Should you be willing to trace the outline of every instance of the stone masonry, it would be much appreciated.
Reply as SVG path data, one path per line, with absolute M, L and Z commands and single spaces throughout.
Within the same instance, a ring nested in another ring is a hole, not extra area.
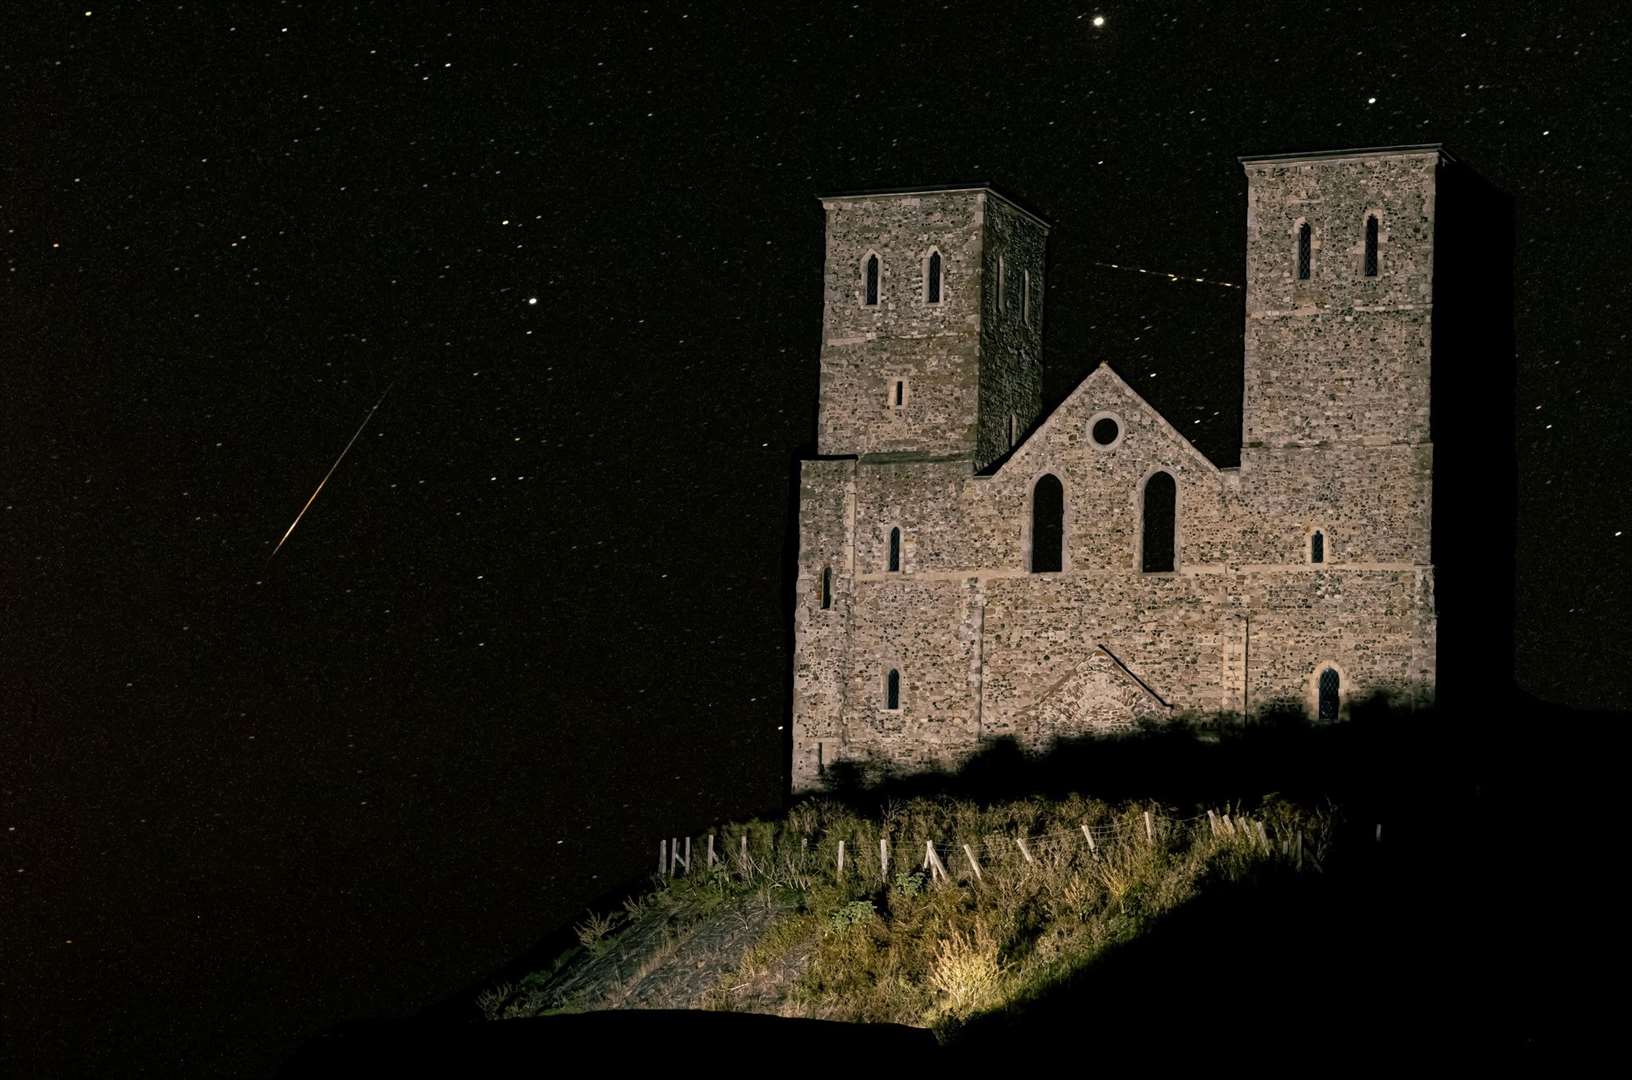
M 1103 362 L 1047 418 L 1040 418 L 1045 223 L 987 187 L 828 196 L 818 457 L 801 463 L 793 716 L 793 789 L 810 790 L 837 761 L 882 761 L 906 768 L 951 764 L 999 735 L 1039 748 L 1055 737 L 1121 728 L 1178 711 L 1254 713 L 1272 705 L 1343 717 L 1352 701 L 1375 692 L 1432 694 L 1436 676 L 1435 589 L 1430 547 L 1434 449 L 1429 436 L 1436 193 L 1450 157 L 1435 145 L 1240 159 L 1248 175 L 1244 429 L 1239 468 L 1217 468 Z M 1033 494 L 1045 476 L 1058 481 L 1065 503 L 1051 534 Z M 1172 569 L 1145 569 L 1147 528 L 1171 531 Z M 1164 472 L 1176 489 L 1171 517 L 1146 507 L 1146 484 Z M 1059 536 L 1059 570 L 1033 571 L 1034 532 Z M 940 255 L 939 302 L 931 302 L 931 252 Z M 868 303 L 869 260 L 875 260 L 876 303 Z

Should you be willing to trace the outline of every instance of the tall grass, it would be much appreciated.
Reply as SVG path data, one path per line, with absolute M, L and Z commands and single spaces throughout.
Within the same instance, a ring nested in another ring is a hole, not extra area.
M 778 990 L 783 1012 L 816 1017 L 932 1026 L 945 1035 L 980 1013 L 1014 1007 L 1091 964 L 1108 948 L 1130 941 L 1206 890 L 1270 875 L 1292 874 L 1300 845 L 1310 869 L 1331 844 L 1332 814 L 1273 800 L 1250 812 L 1265 827 L 1215 833 L 1204 816 L 1182 817 L 1146 803 L 1109 804 L 1075 796 L 1057 800 L 1036 798 L 986 805 L 947 798 L 915 798 L 885 803 L 875 815 L 861 815 L 832 800 L 814 799 L 795 805 L 780 822 L 752 821 L 722 829 L 717 842 L 722 861 L 679 877 L 654 880 L 654 892 L 628 906 L 630 918 L 617 934 L 601 922 L 586 924 L 585 946 L 599 948 L 652 917 L 681 925 L 760 903 L 778 912 L 752 945 L 721 975 L 711 1005 L 733 1008 L 732 994 L 797 956 L 798 977 Z M 951 880 L 938 881 L 923 869 L 926 841 L 934 841 Z M 514 1015 L 521 1011 L 489 998 L 490 1015 Z M 836 872 L 839 841 L 845 842 L 845 872 Z M 740 857 L 742 836 L 748 837 L 746 864 Z M 889 856 L 881 866 L 880 838 Z M 964 845 L 980 864 L 978 876 Z M 1083 826 L 1096 838 L 1091 850 Z M 1146 811 L 1155 829 L 1147 835 Z

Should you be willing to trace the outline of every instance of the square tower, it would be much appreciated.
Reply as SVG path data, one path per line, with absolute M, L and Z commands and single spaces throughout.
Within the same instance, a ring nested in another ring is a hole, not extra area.
M 821 199 L 827 218 L 819 410 L 818 453 L 824 455 L 889 455 L 907 458 L 969 458 L 976 471 L 1005 453 L 1035 421 L 1041 408 L 1041 341 L 1047 223 L 984 185 L 827 195 Z
M 1325 565 L 1416 566 L 1431 589 L 1436 639 L 1424 673 L 1442 702 L 1474 703 L 1509 686 L 1513 668 L 1514 384 L 1512 276 L 1515 228 L 1513 201 L 1434 144 L 1241 157 L 1248 182 L 1245 355 L 1241 477 L 1259 529 L 1251 558 L 1269 564 L 1309 561 L 1306 536 L 1322 532 Z
M 1437 144 L 1240 159 L 1248 178 L 1245 357 L 1243 445 L 1270 449 L 1320 445 L 1411 445 L 1428 443 L 1437 177 L 1445 155 Z

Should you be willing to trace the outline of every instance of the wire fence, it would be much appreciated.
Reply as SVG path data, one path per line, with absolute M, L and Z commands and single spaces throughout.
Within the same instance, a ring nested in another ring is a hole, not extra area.
M 1242 844 L 1266 854 L 1284 856 L 1302 868 L 1320 869 L 1330 843 L 1325 833 L 1307 834 L 1303 827 L 1214 809 L 1186 817 L 1173 817 L 1148 809 L 1107 822 L 1087 822 L 1037 833 L 992 833 L 949 841 L 926 837 L 916 841 L 890 835 L 885 825 L 871 831 L 801 833 L 794 829 L 747 825 L 708 831 L 702 835 L 695 856 L 691 836 L 662 838 L 658 844 L 658 877 L 683 877 L 697 869 L 720 869 L 746 878 L 788 867 L 813 874 L 831 870 L 835 878 L 857 873 L 888 882 L 892 873 L 922 871 L 935 880 L 983 880 L 991 868 L 1020 868 L 1041 863 L 1059 865 L 1065 858 L 1101 858 L 1128 845 L 1173 846 L 1203 838 Z M 1381 843 L 1380 824 L 1375 837 Z

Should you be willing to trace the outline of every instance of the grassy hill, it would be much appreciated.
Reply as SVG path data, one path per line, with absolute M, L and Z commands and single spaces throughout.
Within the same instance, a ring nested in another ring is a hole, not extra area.
M 690 863 L 614 894 L 502 973 L 408 1022 L 383 1022 L 313 1043 L 285 1075 L 402 1065 L 527 1070 L 561 1049 L 602 1054 L 608 1066 L 666 1062 L 699 1049 L 738 1061 L 975 1059 L 1006 1068 L 1054 1055 L 1136 1065 L 1397 1065 L 1400 1061 L 1548 1065 L 1577 1056 L 1615 1029 L 1612 997 L 1595 989 L 1620 968 L 1618 891 L 1604 887 L 1618 829 L 1624 717 L 1580 715 L 1515 695 L 1512 709 L 1482 713 L 1360 711 L 1343 726 L 1290 722 L 1173 724 L 1119 738 L 1059 744 L 1043 757 L 995 743 L 953 775 L 889 777 L 838 773 L 827 796 L 797 802 L 779 816 L 714 828 L 714 864 L 703 832 L 693 832 Z M 946 877 L 924 864 L 931 843 Z
M 578 927 L 580 942 L 549 969 L 486 991 L 479 1004 L 490 1019 L 621 1008 L 740 1010 L 810 1018 L 923 1026 L 949 1040 L 974 1017 L 1023 1010 L 1113 952 L 1151 933 L 1173 914 L 1216 892 L 1284 883 L 1323 872 L 1334 857 L 1335 811 L 1280 800 L 1187 813 L 1151 804 L 1039 798 L 993 803 L 921 797 L 887 802 L 869 816 L 826 798 L 800 802 L 781 820 L 730 825 L 715 833 L 716 863 L 708 866 L 704 839 L 692 842 L 691 868 L 654 878 L 652 890 L 629 898 L 621 911 L 590 914 Z

